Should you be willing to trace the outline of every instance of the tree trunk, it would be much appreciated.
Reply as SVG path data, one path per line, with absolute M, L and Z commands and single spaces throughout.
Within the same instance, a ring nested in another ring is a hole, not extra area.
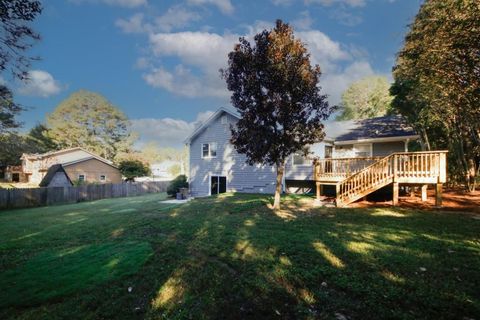
M 468 159 L 468 163 L 467 176 L 466 178 L 467 182 L 467 188 L 469 192 L 474 192 L 476 188 L 476 173 L 477 169 L 476 168 L 474 159 Z
M 425 128 L 422 127 L 421 130 L 422 135 L 421 136 L 421 140 L 420 138 L 421 143 L 422 151 L 430 151 L 431 149 L 431 148 L 427 132 L 426 132 Z
M 282 186 L 282 182 L 284 171 L 284 166 L 282 163 L 281 165 L 277 165 L 277 171 L 276 186 L 274 200 L 273 209 L 280 209 L 280 199 Z

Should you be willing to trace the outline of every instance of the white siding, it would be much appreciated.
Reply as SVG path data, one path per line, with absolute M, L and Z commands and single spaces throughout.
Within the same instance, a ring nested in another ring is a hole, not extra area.
M 301 165 L 297 165 L 293 164 L 293 156 L 290 156 L 286 162 L 285 179 L 288 180 L 313 180 L 313 163 L 309 163 Z M 316 157 L 320 158 L 324 158 L 325 150 L 325 142 L 320 142 L 310 146 L 310 150 L 311 154 L 308 156 L 313 158 Z
M 189 177 L 190 187 L 190 191 L 193 196 L 208 196 L 210 193 L 210 176 L 214 175 L 227 176 L 227 192 L 266 193 L 274 193 L 275 185 L 276 170 L 271 166 L 247 165 L 245 156 L 237 153 L 229 141 L 231 135 L 230 130 L 230 124 L 234 125 L 238 119 L 228 114 L 222 113 L 191 141 L 190 146 L 190 173 Z M 217 156 L 214 158 L 201 158 L 202 143 L 217 143 Z M 222 116 L 226 117 L 222 122 Z

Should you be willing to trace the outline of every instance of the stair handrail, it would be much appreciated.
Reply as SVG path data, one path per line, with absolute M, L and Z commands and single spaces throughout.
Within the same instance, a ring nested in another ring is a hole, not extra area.
M 387 176 L 382 178 L 378 181 L 383 181 L 389 179 L 393 177 L 393 172 L 390 172 L 389 167 L 390 162 L 391 164 L 391 158 L 395 157 L 394 153 L 390 155 L 386 156 L 367 167 L 339 182 L 336 187 L 337 191 L 336 200 L 337 198 L 337 204 L 344 201 L 341 200 L 347 197 L 349 191 L 357 189 L 359 187 L 355 186 L 347 190 L 341 190 L 346 188 L 346 187 L 350 181 L 355 181 L 356 177 L 362 175 L 366 175 L 373 170 L 371 168 L 377 167 L 387 170 Z M 365 188 L 369 186 L 374 184 L 373 182 L 364 185 Z

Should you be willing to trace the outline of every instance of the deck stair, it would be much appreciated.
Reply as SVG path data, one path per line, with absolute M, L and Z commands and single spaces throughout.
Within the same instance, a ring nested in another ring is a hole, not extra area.
M 418 184 L 422 185 L 435 184 L 441 201 L 441 191 L 442 183 L 446 183 L 446 151 L 434 151 L 430 152 L 410 152 L 394 153 L 388 156 L 373 160 L 369 160 L 371 164 L 362 166 L 364 167 L 351 173 L 337 172 L 334 174 L 342 178 L 335 182 L 336 188 L 336 206 L 343 207 L 368 195 L 375 191 L 392 184 L 393 190 L 393 204 L 395 205 L 398 200 L 398 192 L 399 184 L 404 184 L 411 185 Z M 323 173 L 321 162 L 317 161 L 315 164 L 315 174 L 318 187 L 326 178 L 333 176 L 331 172 Z M 337 161 L 333 159 L 331 161 Z M 358 166 L 358 160 L 356 162 Z

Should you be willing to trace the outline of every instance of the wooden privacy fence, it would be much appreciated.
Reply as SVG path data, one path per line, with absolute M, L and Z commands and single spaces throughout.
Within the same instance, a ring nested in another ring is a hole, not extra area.
M 0 209 L 15 208 L 22 208 L 74 203 L 85 201 L 91 201 L 108 198 L 112 198 L 138 196 L 150 193 L 156 193 L 165 192 L 170 181 L 161 181 L 159 182 L 124 183 L 118 184 L 92 184 L 80 186 L 63 187 L 12 189 L 0 189 Z

